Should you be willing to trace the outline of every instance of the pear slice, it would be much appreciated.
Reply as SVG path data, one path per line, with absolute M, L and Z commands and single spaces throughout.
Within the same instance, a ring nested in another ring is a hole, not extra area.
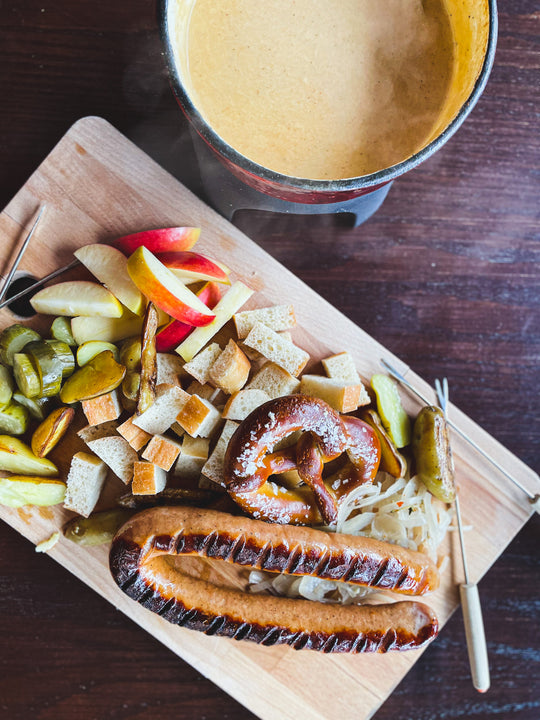
M 17 438 L 6 435 L 0 435 L 0 470 L 4 470 L 25 475 L 50 477 L 58 475 L 58 469 L 49 459 L 37 457 L 27 445 Z
M 14 476 L 7 478 L 0 478 L 0 504 L 12 507 L 20 507 L 26 505 L 47 506 L 61 504 L 64 500 L 66 489 L 66 484 L 62 481 L 58 479 L 45 479 L 40 477 Z
M 93 282 L 85 281 L 69 281 L 47 287 L 37 292 L 31 299 L 31 304 L 35 311 L 39 313 L 67 316 L 84 316 L 118 318 L 122 316 L 123 312 L 122 305 L 112 293 L 103 286 Z
M 126 373 L 126 368 L 115 360 L 113 353 L 109 350 L 105 350 L 93 358 L 85 365 L 74 373 L 64 384 L 60 392 L 60 400 L 64 403 L 68 404 L 91 399 L 110 392 L 120 385 Z

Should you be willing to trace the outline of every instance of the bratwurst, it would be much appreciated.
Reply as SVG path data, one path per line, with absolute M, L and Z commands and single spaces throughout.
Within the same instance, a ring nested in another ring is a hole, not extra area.
M 280 526 L 216 511 L 186 507 L 157 507 L 142 512 L 130 519 L 113 539 L 110 555 L 110 568 L 115 581 L 128 596 L 173 623 L 206 633 L 253 641 L 266 645 L 287 644 L 296 649 L 307 648 L 330 652 L 380 652 L 418 648 L 430 642 L 438 633 L 438 621 L 431 609 L 424 604 L 409 601 L 379 605 L 348 606 L 250 593 L 197 577 L 172 559 L 177 556 L 195 556 L 220 560 L 246 567 L 300 576 L 305 575 L 396 591 L 403 594 L 418 595 L 436 589 L 440 578 L 435 564 L 422 554 L 372 539 L 325 532 L 306 527 Z

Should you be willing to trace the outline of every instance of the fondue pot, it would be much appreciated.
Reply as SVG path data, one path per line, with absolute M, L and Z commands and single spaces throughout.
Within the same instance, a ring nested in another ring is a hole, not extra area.
M 436 125 L 423 148 L 402 162 L 367 175 L 331 180 L 309 179 L 285 175 L 262 166 L 244 156 L 220 137 L 199 112 L 192 99 L 187 64 L 187 52 L 182 51 L 178 39 L 185 38 L 187 43 L 189 21 L 194 0 L 159 0 L 159 22 L 172 88 L 179 104 L 193 129 L 202 176 L 213 186 L 208 192 L 220 211 L 231 216 L 226 210 L 232 203 L 227 199 L 216 199 L 216 192 L 244 193 L 248 199 L 242 206 L 303 213 L 346 211 L 350 208 L 357 216 L 357 224 L 366 219 L 380 206 L 393 180 L 423 162 L 441 147 L 457 130 L 471 111 L 484 89 L 494 60 L 497 32 L 497 13 L 496 0 L 447 0 L 455 42 L 455 68 L 446 100 Z M 217 157 L 221 165 L 214 162 Z

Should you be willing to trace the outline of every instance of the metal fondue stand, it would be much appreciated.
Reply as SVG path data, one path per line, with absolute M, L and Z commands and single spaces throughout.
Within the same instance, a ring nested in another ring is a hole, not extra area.
M 347 214 L 353 218 L 352 227 L 359 226 L 375 213 L 383 203 L 391 187 L 392 181 L 363 195 L 339 202 L 327 203 L 298 203 L 278 198 L 255 189 L 235 177 L 219 160 L 216 155 L 190 126 L 191 135 L 204 188 L 210 203 L 218 212 L 230 221 L 238 210 L 259 210 L 284 213 L 312 215 Z

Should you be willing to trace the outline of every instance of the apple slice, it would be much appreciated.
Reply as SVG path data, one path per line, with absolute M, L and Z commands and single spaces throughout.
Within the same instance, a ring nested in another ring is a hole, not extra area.
M 119 301 L 135 314 L 140 315 L 144 313 L 145 303 L 142 295 L 129 276 L 127 269 L 127 260 L 124 254 L 117 248 L 101 244 L 91 244 L 82 247 L 75 251 L 74 255 L 96 278 L 108 288 Z
M 191 250 L 199 238 L 201 229 L 193 227 L 175 227 L 171 228 L 167 228 L 144 231 L 124 236 L 115 240 L 112 244 L 127 256 L 131 255 L 138 247 L 143 246 L 152 252 L 157 253 L 173 251 L 184 251 Z
M 131 278 L 140 291 L 152 302 L 173 318 L 195 326 L 203 326 L 211 323 L 215 316 L 201 300 L 192 292 L 162 263 L 145 247 L 141 245 L 128 259 L 127 267 Z
M 110 291 L 97 283 L 85 281 L 69 281 L 47 287 L 37 292 L 30 300 L 31 304 L 35 311 L 39 313 L 66 316 L 94 316 L 112 318 L 120 318 L 123 312 L 122 306 Z
M 218 303 L 215 307 L 215 319 L 209 324 L 204 327 L 198 327 L 176 348 L 176 352 L 188 363 L 245 303 L 250 298 L 254 291 L 240 281 L 234 283 L 226 294 Z
M 142 324 L 142 317 L 135 315 L 126 309 L 121 318 L 85 317 L 76 317 L 71 320 L 71 331 L 78 346 L 86 342 L 98 340 L 113 343 L 138 334 L 141 332 Z
M 192 326 L 174 319 L 156 334 L 156 350 L 163 353 L 170 352 L 176 348 L 195 328 Z M 195 294 L 212 310 L 219 301 L 221 296 L 221 290 L 219 285 L 215 282 L 208 282 Z
M 185 282 L 190 282 L 207 280 L 211 280 L 226 284 L 230 284 L 230 280 L 228 276 L 230 272 L 229 268 L 201 254 L 187 251 L 185 252 L 175 252 L 159 253 L 155 256 L 178 277 Z

